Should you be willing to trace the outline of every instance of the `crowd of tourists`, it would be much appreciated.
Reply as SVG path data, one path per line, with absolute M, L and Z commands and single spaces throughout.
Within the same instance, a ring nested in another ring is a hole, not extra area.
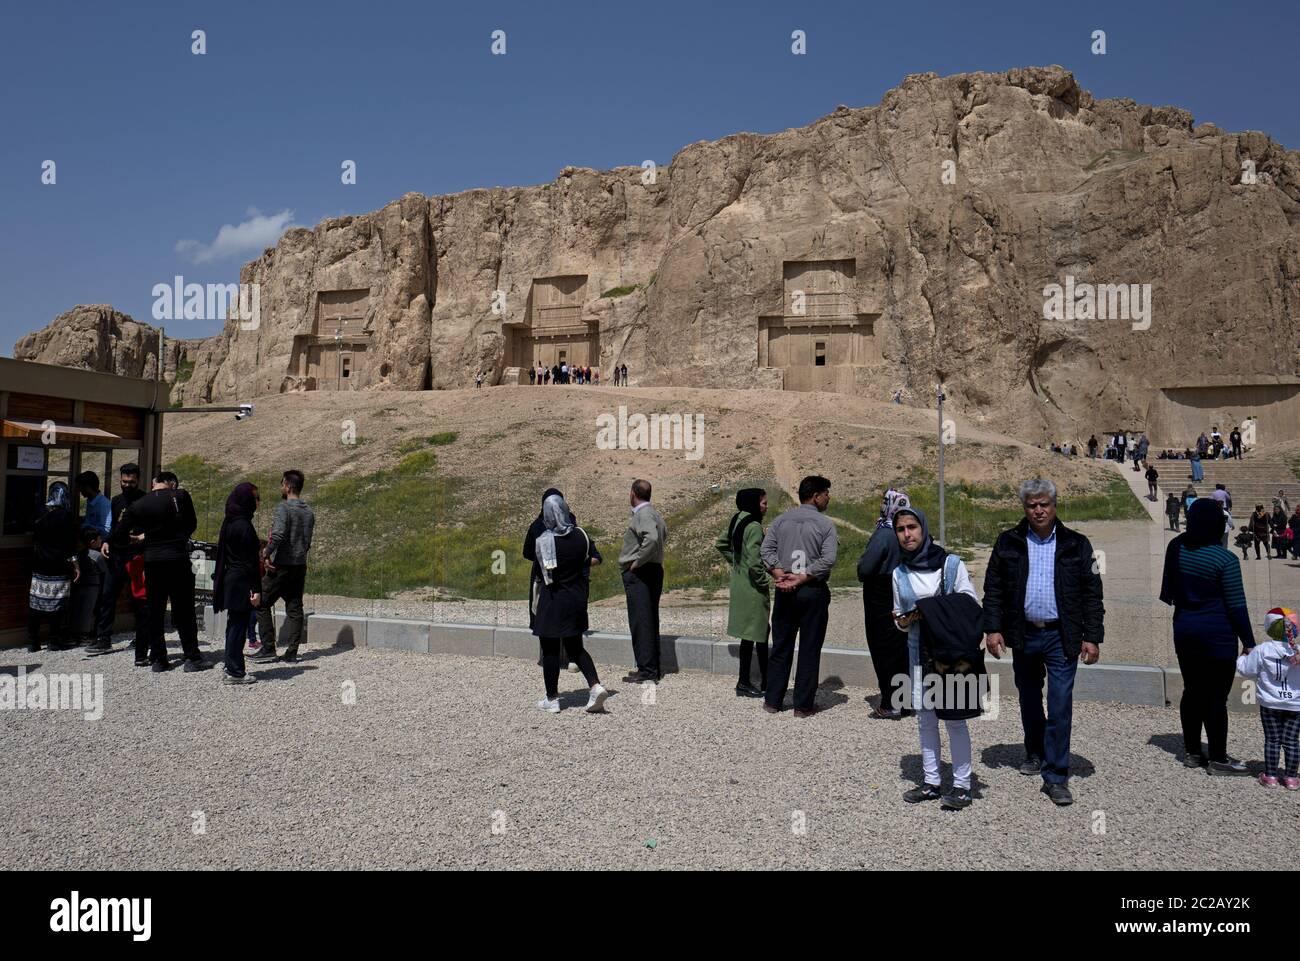
M 1022 774 L 1041 778 L 1042 790 L 1055 805 L 1069 805 L 1073 692 L 1079 663 L 1097 664 L 1104 637 L 1103 585 L 1090 541 L 1058 519 L 1058 491 L 1052 481 L 1034 477 L 1018 487 L 1023 519 L 997 536 L 978 592 L 963 561 L 933 540 L 926 515 L 899 489 L 885 490 L 876 527 L 857 562 L 866 636 L 880 694 L 869 716 L 885 722 L 916 716 L 924 777 L 902 799 L 960 811 L 974 803 L 970 721 L 986 709 L 986 656 L 1011 655 L 1023 734 Z M 1300 790 L 1300 619 L 1285 607 L 1267 612 L 1266 639 L 1256 644 L 1242 586 L 1240 562 L 1226 546 L 1230 498 L 1221 485 L 1211 497 L 1189 497 L 1185 528 L 1167 546 L 1159 598 L 1173 608 L 1174 645 L 1185 688 L 1180 703 L 1185 765 L 1215 774 L 1244 774 L 1247 765 L 1227 753 L 1228 703 L 1236 671 L 1254 680 L 1264 735 L 1263 786 Z M 109 652 L 117 596 L 129 585 L 136 630 L 136 665 L 170 669 L 162 624 L 169 602 L 186 672 L 205 668 L 195 627 L 194 578 L 187 546 L 197 524 L 189 495 L 170 471 L 155 474 L 148 494 L 139 489 L 139 468 L 123 466 L 120 494 L 108 503 L 92 473 L 76 478 L 87 508 L 80 522 L 72 512 L 67 484 L 55 482 L 36 524 L 28 638 L 36 651 L 42 622 L 52 621 L 54 646 L 60 646 L 59 619 L 82 576 L 96 579 L 93 654 Z M 792 714 L 801 719 L 816 717 L 821 654 L 830 614 L 830 575 L 840 558 L 837 528 L 828 515 L 831 481 L 812 474 L 798 484 L 799 502 L 765 527 L 767 491 L 752 487 L 736 493 L 736 510 L 714 544 L 731 569 L 727 633 L 740 642 L 736 696 L 760 699 L 767 714 L 783 713 L 793 673 Z M 243 646 L 253 618 L 262 639 L 254 662 L 295 661 L 303 631 L 302 596 L 315 518 L 302 498 L 303 474 L 286 470 L 271 530 L 264 543 L 252 525 L 261 494 L 250 482 L 237 485 L 227 499 L 216 554 L 214 608 L 226 611 L 225 683 L 250 683 Z M 522 555 L 530 562 L 529 623 L 539 642 L 544 691 L 538 709 L 559 713 L 561 666 L 575 664 L 587 684 L 586 711 L 603 712 L 610 694 L 582 640 L 589 628 L 590 570 L 604 558 L 560 491 L 551 487 L 525 536 Z M 662 680 L 660 608 L 668 530 L 646 479 L 630 485 L 628 521 L 618 555 L 635 666 L 622 682 L 653 686 Z M 272 607 L 279 598 L 287 603 L 283 653 L 277 655 Z M 941 784 L 941 720 L 953 766 L 950 786 Z M 1260 508 L 1258 530 L 1277 536 L 1273 520 Z M 1283 516 L 1290 507 L 1281 491 L 1276 503 Z
M 539 360 L 535 366 L 529 368 L 528 375 L 530 385 L 571 384 L 600 386 L 600 370 L 586 365 L 570 365 L 564 361 L 546 368 Z M 627 364 L 614 365 L 612 382 L 614 386 L 627 386 Z
M 1078 663 L 1096 664 L 1104 637 L 1103 590 L 1091 543 L 1057 518 L 1057 490 L 1050 480 L 1032 479 L 1020 486 L 1023 521 L 997 537 L 979 595 L 961 559 L 934 542 L 924 513 L 892 487 L 883 496 L 878 524 L 858 562 L 868 644 L 880 694 L 870 716 L 882 720 L 917 719 L 924 778 L 902 798 L 911 804 L 937 800 L 947 810 L 962 810 L 974 801 L 970 720 L 984 711 L 979 682 L 986 674 L 985 653 L 1000 659 L 1009 649 L 1019 697 L 1024 750 L 1020 773 L 1041 778 L 1043 791 L 1057 806 L 1073 803 L 1069 785 L 1073 692 Z M 1300 790 L 1300 703 L 1289 694 L 1300 682 L 1296 615 L 1269 612 L 1269 640 L 1257 645 L 1245 609 L 1237 560 L 1223 546 L 1225 512 L 1218 498 L 1201 498 L 1190 505 L 1188 529 L 1169 544 L 1160 597 L 1174 608 L 1174 638 L 1185 687 L 1180 710 L 1185 743 L 1184 764 L 1216 774 L 1245 774 L 1245 763 L 1226 754 L 1227 698 L 1237 669 L 1258 681 L 1267 768 L 1260 783 Z M 783 713 L 793 671 L 793 717 L 815 717 L 821 653 L 830 613 L 829 576 L 838 560 L 838 535 L 828 516 L 831 482 L 816 475 L 802 479 L 799 502 L 764 529 L 768 492 L 754 487 L 736 493 L 736 511 L 714 545 L 731 566 L 727 633 L 740 642 L 736 696 L 760 699 L 767 714 Z M 578 665 L 588 685 L 587 711 L 603 711 L 608 694 L 581 639 L 586 628 L 590 565 L 602 563 L 599 552 L 559 491 L 551 488 L 525 538 L 523 555 L 533 563 L 529 623 L 541 642 L 544 694 L 537 707 L 552 714 L 560 710 L 558 683 L 563 660 Z M 660 681 L 658 614 L 667 531 L 645 480 L 636 480 L 630 493 L 631 512 L 619 557 L 637 668 L 623 682 L 652 685 Z M 940 779 L 941 721 L 947 734 L 954 773 L 946 791 Z
M 57 650 L 73 647 L 73 636 L 89 623 L 88 655 L 110 654 L 119 598 L 126 589 L 134 622 L 134 664 L 161 673 L 180 665 L 186 673 L 210 668 L 199 649 L 191 545 L 197 522 L 193 501 L 172 471 L 155 473 L 147 492 L 141 488 L 139 466 L 125 463 L 119 470 L 120 493 L 108 501 L 94 472 L 81 473 L 75 480 L 85 504 L 82 518 L 75 516 L 69 486 L 60 480 L 49 485 L 47 503 L 35 520 L 33 570 L 29 593 L 28 650 L 40 651 L 41 627 L 47 628 L 49 648 Z M 252 522 L 261 498 L 257 486 L 241 482 L 228 496 L 217 545 L 212 592 L 215 611 L 228 611 L 223 682 L 248 685 L 256 678 L 246 670 L 244 643 L 248 640 L 253 662 L 295 662 L 304 631 L 303 598 L 307 558 L 314 527 L 314 513 L 301 497 L 305 477 L 295 469 L 282 474 L 280 497 L 266 541 L 259 539 Z M 167 606 L 183 652 L 179 661 L 170 661 L 164 636 Z M 284 600 L 283 653 L 278 653 L 273 607 L 278 600 Z

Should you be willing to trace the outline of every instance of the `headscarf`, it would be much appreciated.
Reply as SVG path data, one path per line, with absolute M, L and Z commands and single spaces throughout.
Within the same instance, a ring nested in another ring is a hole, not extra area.
M 70 509 L 70 493 L 68 485 L 64 482 L 56 481 L 50 485 L 48 492 L 48 498 L 45 506 L 52 508 L 60 508 L 66 510 Z
M 574 528 L 571 512 L 563 497 L 557 492 L 545 498 L 542 515 L 545 531 L 536 539 L 536 556 L 546 584 L 552 584 L 552 572 L 557 566 L 555 538 L 568 535 Z
M 742 548 L 744 531 L 750 523 L 761 523 L 761 499 L 766 493 L 763 488 L 747 488 L 738 491 L 735 501 L 738 510 L 731 520 L 729 528 L 729 538 L 733 551 L 733 555 L 738 561 Z
M 1180 577 L 1178 567 L 1181 548 L 1185 546 L 1192 550 L 1212 545 L 1219 545 L 1226 529 L 1227 519 L 1222 505 L 1213 498 L 1197 498 L 1187 510 L 1186 530 L 1170 541 L 1164 560 L 1160 600 L 1168 604 L 1174 604 L 1178 594 L 1175 587 Z
M 251 520 L 257 509 L 256 486 L 246 481 L 236 486 L 228 497 L 225 506 L 225 520 L 229 521 L 242 517 Z
M 244 482 L 237 485 L 227 497 L 224 518 L 219 534 L 213 578 L 213 591 L 214 611 L 219 612 L 225 608 L 224 589 L 228 532 L 235 522 L 242 520 L 249 522 L 250 527 L 257 508 L 256 486 L 250 483 Z M 253 530 L 254 539 L 257 539 L 256 531 Z
M 895 526 L 899 517 L 906 514 L 915 517 L 921 526 L 922 542 L 913 552 L 905 551 L 900 541 L 899 548 L 900 566 L 905 566 L 916 572 L 932 572 L 942 568 L 948 553 L 931 539 L 925 515 L 919 508 L 899 507 L 895 514 L 894 520 Z
M 888 528 L 892 529 L 894 516 L 900 508 L 910 507 L 910 501 L 906 493 L 895 489 L 891 486 L 883 495 L 879 518 L 877 524 L 877 529 Z

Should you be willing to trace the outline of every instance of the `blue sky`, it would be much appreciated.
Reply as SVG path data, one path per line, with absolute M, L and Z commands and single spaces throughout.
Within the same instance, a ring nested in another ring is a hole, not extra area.
M 447 193 L 474 187 L 546 182 L 567 164 L 604 168 L 651 159 L 666 164 L 681 146 L 743 130 L 769 132 L 805 124 L 837 107 L 871 105 L 910 72 L 950 73 L 1061 63 L 1097 96 L 1178 105 L 1229 130 L 1259 129 L 1291 148 L 1300 145 L 1293 66 L 1300 21 L 1295 4 L 1152 3 L 786 2 L 712 0 L 599 3 L 288 2 L 51 3 L 5 4 L 0 29 L 0 351 L 77 303 L 106 303 L 151 322 L 152 287 L 182 273 L 188 283 L 228 282 L 289 223 L 311 226 L 324 217 L 372 210 L 408 191 Z M 173 321 L 168 335 L 191 338 L 216 332 L 219 322 Z M 791 55 L 791 31 L 806 31 L 807 55 Z M 1107 31 L 1107 55 L 1089 52 L 1094 29 Z M 491 55 L 491 33 L 506 31 L 506 56 Z M 56 161 L 57 184 L 41 184 L 41 162 Z M 357 162 L 357 184 L 340 183 L 340 164 Z M 206 31 L 207 54 L 190 53 L 195 29 Z

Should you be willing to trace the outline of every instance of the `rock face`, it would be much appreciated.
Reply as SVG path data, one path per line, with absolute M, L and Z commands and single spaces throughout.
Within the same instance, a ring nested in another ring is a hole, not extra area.
M 172 394 L 189 402 L 243 400 L 250 395 L 342 385 L 344 355 L 356 360 L 348 387 L 401 389 L 466 387 L 480 368 L 496 383 L 535 350 L 522 337 L 546 303 L 538 279 L 587 278 L 563 307 L 574 329 L 591 331 L 592 367 L 627 363 L 633 385 L 790 386 L 803 375 L 764 357 L 766 337 L 801 331 L 790 293 L 803 261 L 830 263 L 832 314 L 865 322 L 834 388 L 883 398 L 902 386 L 908 403 L 930 404 L 935 381 L 945 381 L 949 402 L 985 424 L 1028 439 L 1083 437 L 1109 426 L 1139 427 L 1159 389 L 1226 374 L 1245 382 L 1296 373 L 1300 303 L 1300 156 L 1259 133 L 1227 134 L 1179 109 L 1092 98 L 1063 67 L 1050 67 L 952 76 L 910 75 L 875 107 L 838 110 L 806 127 L 766 136 L 746 133 L 682 148 L 667 169 L 564 170 L 554 183 L 430 197 L 411 193 L 375 212 L 294 230 L 241 272 L 241 282 L 261 284 L 261 318 L 255 330 L 230 320 L 222 334 L 197 346 L 193 377 Z M 1056 283 L 1071 291 L 1097 285 L 1150 285 L 1150 318 L 1091 319 L 1085 309 L 1045 319 L 1045 288 Z
M 60 315 L 46 328 L 21 338 L 14 347 L 13 355 L 16 359 L 104 372 L 128 377 L 152 379 L 157 376 L 158 330 L 106 305 L 80 305 Z M 192 362 L 191 355 L 200 341 L 167 340 L 165 346 L 164 379 L 172 383 L 179 374 L 184 379 Z

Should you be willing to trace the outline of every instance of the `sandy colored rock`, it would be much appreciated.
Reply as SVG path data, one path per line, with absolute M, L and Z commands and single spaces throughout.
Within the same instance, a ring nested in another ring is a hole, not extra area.
M 1300 289 L 1300 156 L 1257 132 L 1226 133 L 1176 107 L 1094 99 L 1067 70 L 1055 66 L 950 76 L 912 74 L 871 108 L 842 108 L 808 126 L 768 135 L 745 133 L 685 147 L 651 178 L 639 165 L 601 172 L 567 166 L 552 183 L 429 197 L 410 193 L 378 211 L 292 231 L 241 272 L 241 281 L 261 283 L 262 324 L 247 331 L 234 321 L 197 350 L 195 375 L 173 395 L 187 402 L 227 401 L 307 388 L 295 345 L 312 333 L 321 291 L 368 290 L 363 326 L 370 343 L 356 387 L 402 389 L 467 387 L 481 368 L 495 384 L 505 375 L 510 325 L 524 320 L 538 278 L 585 275 L 580 317 L 598 331 L 600 368 L 627 363 L 634 385 L 748 388 L 780 386 L 781 371 L 759 368 L 759 318 L 782 312 L 784 264 L 812 259 L 852 262 L 852 311 L 875 320 L 871 361 L 855 366 L 844 391 L 881 399 L 903 384 L 909 404 L 927 405 L 936 379 L 945 379 L 953 408 L 1005 433 L 1032 439 L 1088 436 L 1101 423 L 1140 425 L 1159 387 L 1234 372 L 1246 382 L 1295 370 Z M 1129 320 L 1044 320 L 1044 288 L 1069 276 L 1084 284 L 1151 284 L 1151 327 L 1136 331 Z M 1274 346 L 1264 354 L 1240 346 L 1261 341 Z

